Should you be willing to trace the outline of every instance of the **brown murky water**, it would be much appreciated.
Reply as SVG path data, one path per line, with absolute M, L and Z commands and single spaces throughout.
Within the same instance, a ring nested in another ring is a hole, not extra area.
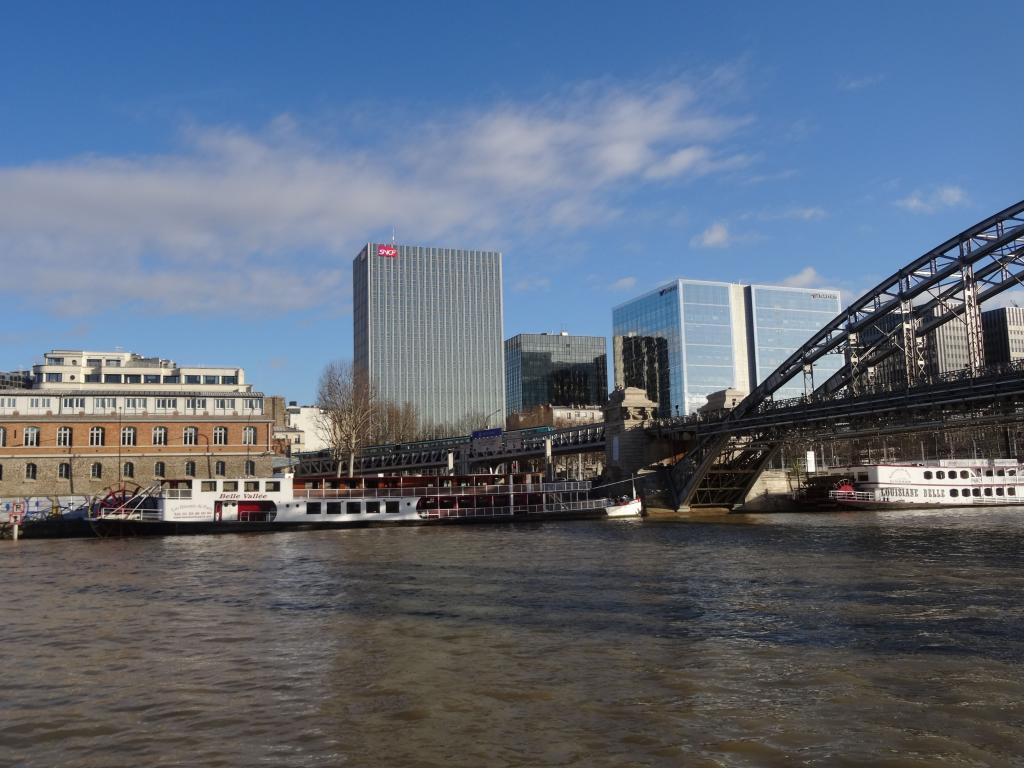
M 22 766 L 935 766 L 1024 766 L 1024 512 L 987 511 L 754 516 L 741 526 L 627 521 L 452 528 L 384 529 L 187 538 L 1 542 L 0 547 L 0 682 L 0 764 Z

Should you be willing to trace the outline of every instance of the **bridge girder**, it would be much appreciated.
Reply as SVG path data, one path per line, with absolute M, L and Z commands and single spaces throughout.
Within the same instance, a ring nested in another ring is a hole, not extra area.
M 864 373 L 898 352 L 902 352 L 907 385 L 913 385 L 923 374 L 920 355 L 921 340 L 937 328 L 951 321 L 966 323 L 970 373 L 977 374 L 983 366 L 980 304 L 1010 288 L 1024 285 L 1024 200 L 978 223 L 912 261 L 854 301 L 780 365 L 722 420 L 723 430 L 700 435 L 689 455 L 672 467 L 668 477 L 678 506 L 734 506 L 742 502 L 779 443 L 768 435 L 750 443 L 751 432 L 741 426 L 744 420 L 770 407 L 775 392 L 827 355 L 842 354 L 846 363 L 810 395 L 809 400 L 832 399 L 841 394 L 856 396 Z M 872 342 L 867 348 L 861 344 L 866 331 Z

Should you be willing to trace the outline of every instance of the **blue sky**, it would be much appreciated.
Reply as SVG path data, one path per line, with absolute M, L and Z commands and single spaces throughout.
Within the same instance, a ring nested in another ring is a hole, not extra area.
M 351 260 L 365 241 L 390 238 L 393 226 L 401 243 L 499 249 L 505 256 L 505 334 L 565 329 L 575 333 L 610 334 L 611 307 L 672 277 L 836 287 L 851 299 L 924 251 L 1022 197 L 1022 159 L 1017 143 L 1024 112 L 1019 97 L 1019 3 L 600 3 L 475 3 L 44 3 L 5 4 L 0 32 L 0 293 L 7 319 L 0 327 L 0 370 L 28 366 L 50 347 L 125 348 L 190 364 L 242 364 L 259 390 L 309 402 L 324 363 L 351 355 Z

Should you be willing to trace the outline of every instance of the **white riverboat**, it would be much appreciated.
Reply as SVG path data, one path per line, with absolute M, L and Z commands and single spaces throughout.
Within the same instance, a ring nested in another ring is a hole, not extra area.
M 398 524 L 458 523 L 605 517 L 630 505 L 615 505 L 606 498 L 591 498 L 590 482 L 544 482 L 539 475 L 338 478 L 297 481 L 291 476 L 268 478 L 166 480 L 149 488 L 115 487 L 91 509 L 88 519 L 96 534 L 151 533 L 157 534 L 234 532 L 296 528 L 338 528 Z
M 1024 466 L 1014 459 L 952 459 L 944 460 L 851 466 L 842 471 L 844 477 L 829 494 L 829 498 L 840 505 L 860 509 L 898 508 L 1018 505 L 1024 503 Z
M 643 515 L 641 498 L 624 498 L 613 502 L 606 509 L 606 513 L 609 518 L 631 518 L 640 517 Z

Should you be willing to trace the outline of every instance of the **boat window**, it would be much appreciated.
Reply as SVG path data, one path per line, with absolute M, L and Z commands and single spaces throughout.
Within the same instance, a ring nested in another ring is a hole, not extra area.
M 950 496 L 955 498 L 958 497 L 959 493 L 957 489 L 956 488 L 952 488 L 949 492 Z
M 389 500 L 385 502 L 385 509 L 386 513 L 399 513 L 399 501 L 391 501 Z
M 992 496 L 992 489 L 991 487 L 987 487 L 985 488 L 984 489 L 984 495 L 987 496 Z
M 970 496 L 970 490 L 969 488 L 966 488 L 962 489 L 962 494 L 965 498 Z
M 867 473 L 858 473 L 857 477 L 858 481 L 868 481 L 869 477 Z
M 960 474 L 961 479 L 967 479 L 970 477 L 970 473 L 966 470 L 962 470 L 961 469 Z
M 346 507 L 346 514 L 361 514 L 361 502 L 347 502 Z
M 341 502 L 326 502 L 326 514 L 341 514 Z
M 1007 471 L 1007 475 L 1010 476 L 1014 476 L 1016 475 L 1016 471 L 1015 469 L 1011 469 Z
M 255 492 L 259 491 L 259 481 L 244 481 L 244 492 Z
M 981 489 L 979 488 L 973 488 L 972 491 L 972 496 L 976 497 L 980 497 L 981 495 Z
M 307 502 L 307 508 L 306 513 L 309 515 L 317 515 L 321 514 L 321 502 Z
M 366 504 L 366 512 L 369 514 L 380 514 L 380 501 L 367 501 Z
M 923 474 L 924 479 L 927 480 L 931 480 L 932 478 L 932 472 L 930 471 L 925 471 Z
M 216 481 L 201 481 L 201 491 L 206 492 L 212 492 L 216 491 Z
M 993 470 L 988 468 L 985 472 L 985 476 L 990 477 L 994 476 L 993 475 Z
M 266 481 L 265 486 L 266 491 L 271 492 L 280 492 L 280 481 Z
M 945 478 L 945 474 L 944 471 L 938 470 L 940 471 L 936 471 L 935 475 L 936 479 L 940 479 L 940 480 Z
M 238 492 L 238 481 L 224 481 L 222 489 L 225 492 Z
M 1001 487 L 997 487 L 995 490 L 996 496 L 1004 496 L 1004 489 Z
M 1011 486 L 1006 489 L 1007 495 L 1010 496 L 1015 496 L 1015 487 Z
M 1005 476 L 1005 472 L 1003 469 L 999 469 L 996 473 L 997 476 L 1001 477 Z

